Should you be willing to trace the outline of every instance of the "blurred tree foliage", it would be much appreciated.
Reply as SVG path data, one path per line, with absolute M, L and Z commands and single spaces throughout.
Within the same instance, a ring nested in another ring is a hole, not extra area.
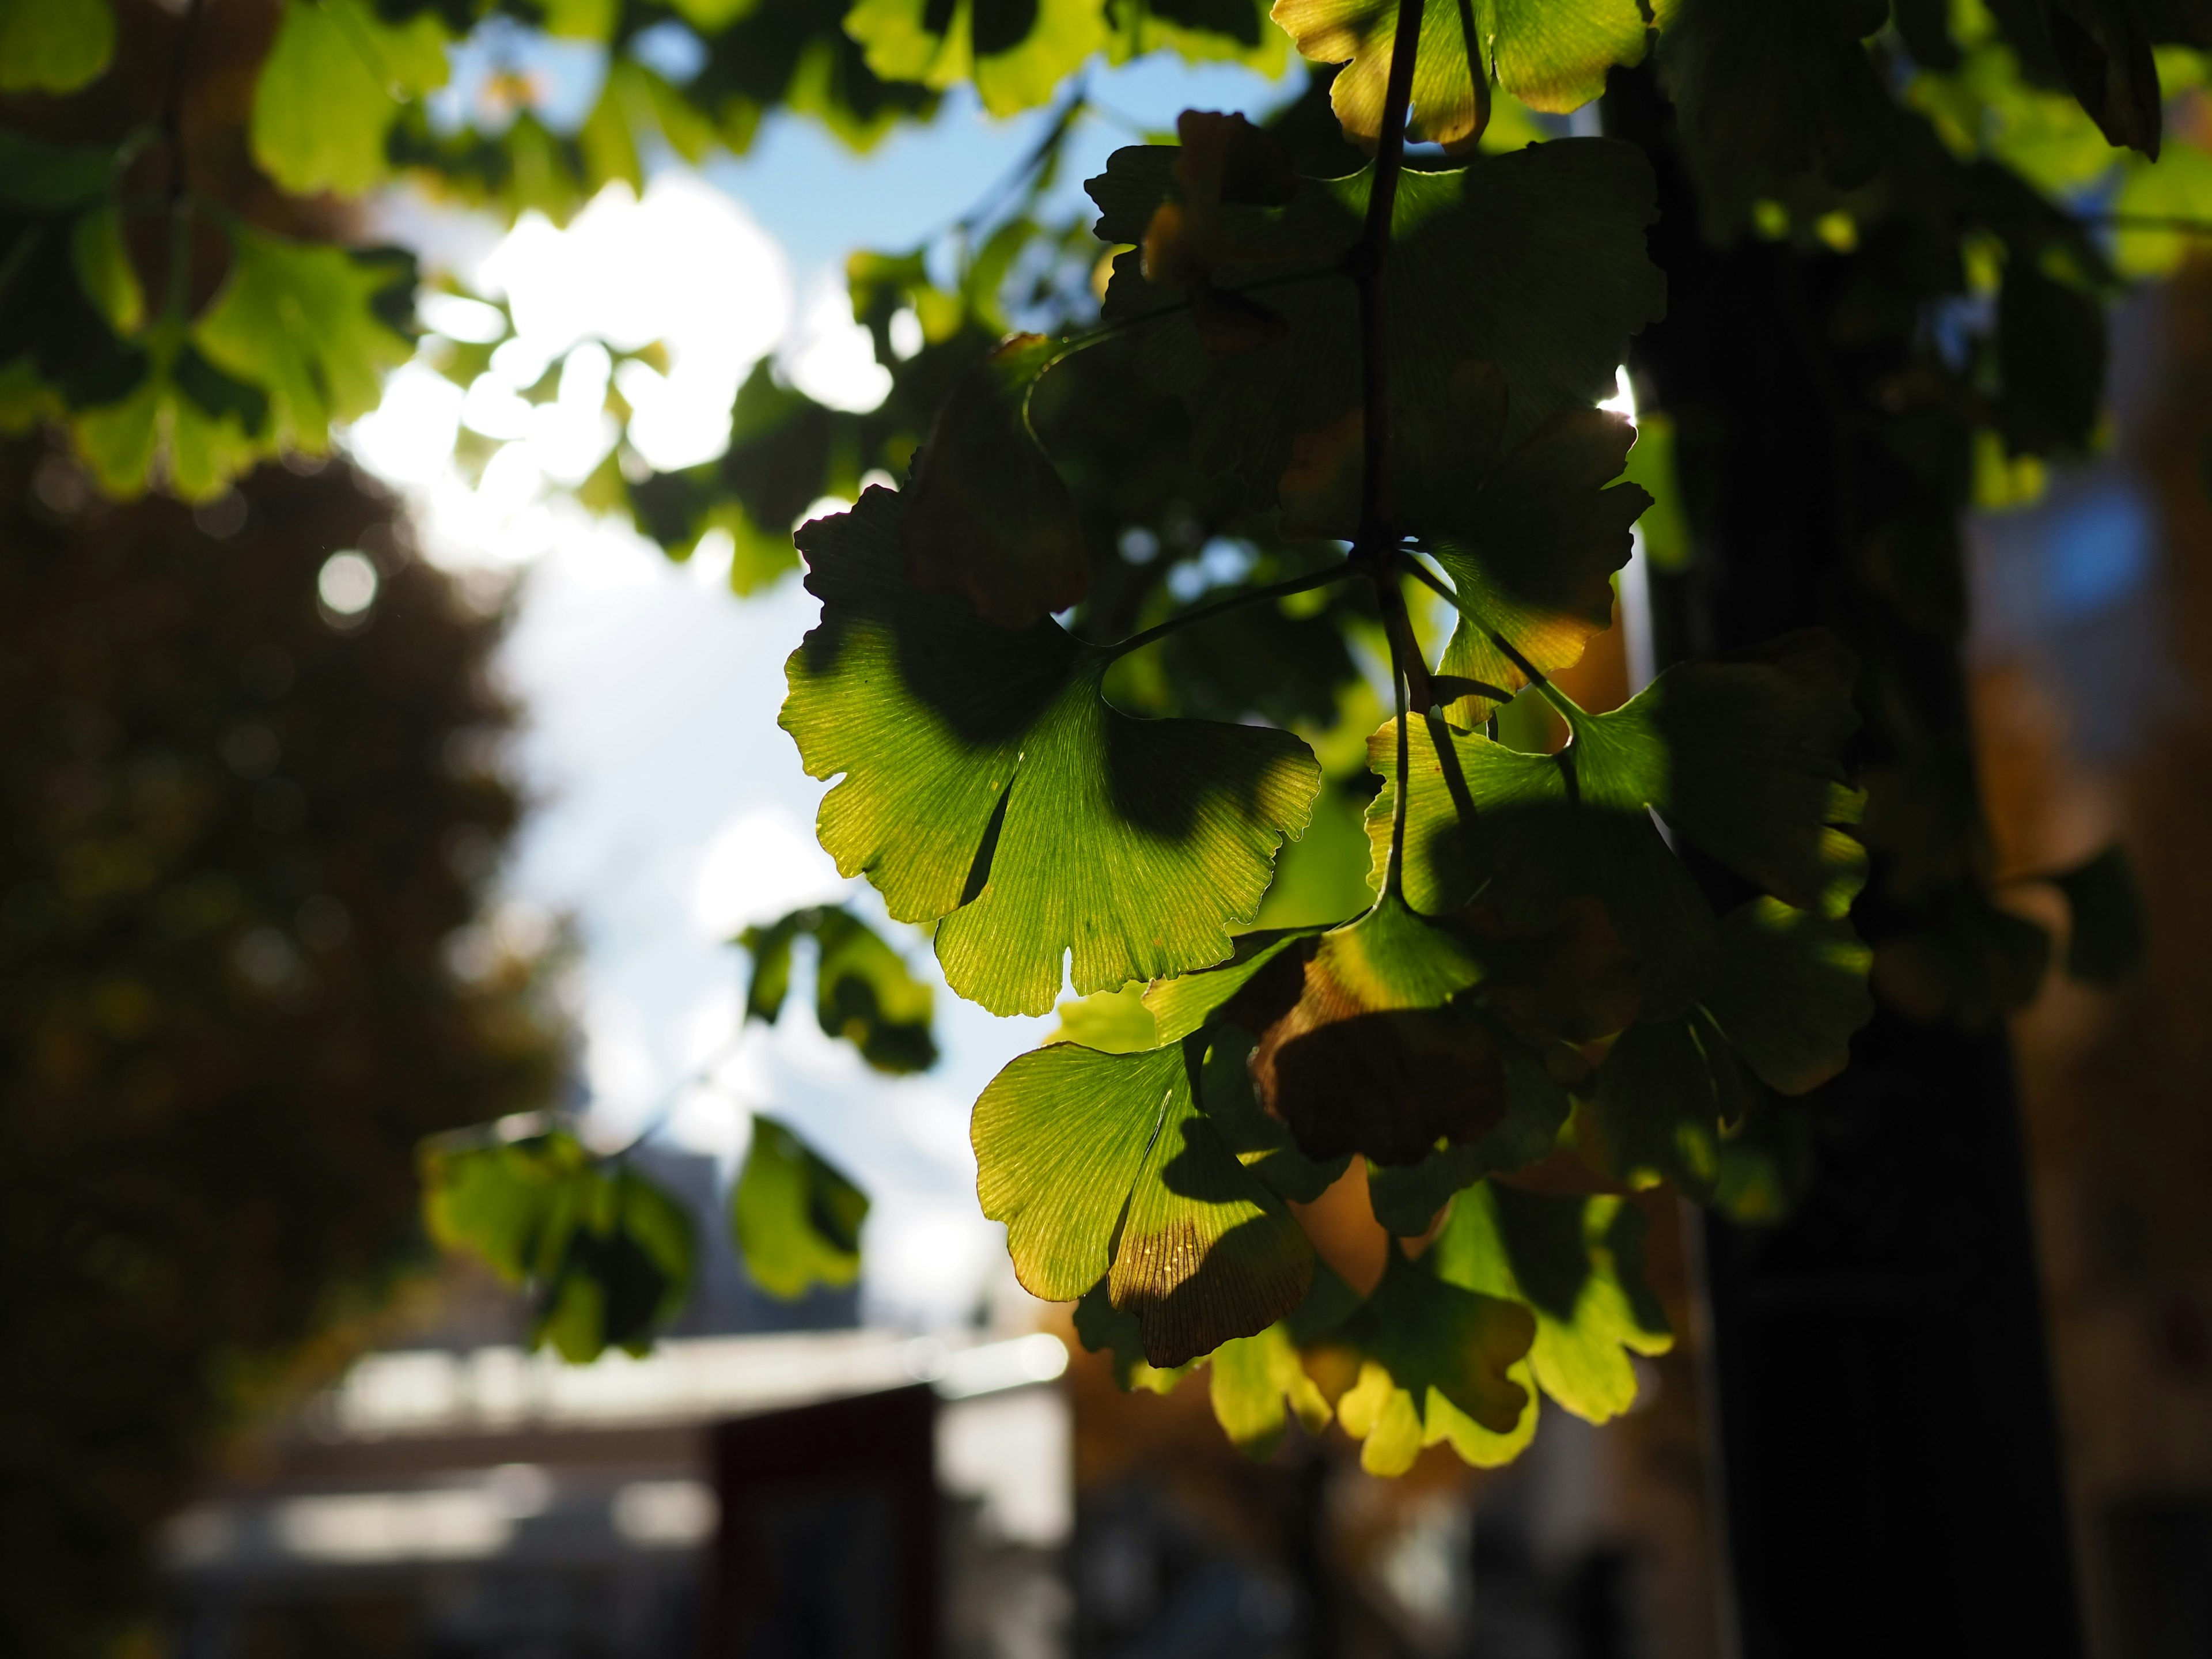
M 243 1411 L 278 1394 L 299 1346 L 420 1256 L 415 1144 L 428 1132 L 550 1101 L 563 1050 L 533 962 L 495 959 L 471 978 L 448 967 L 448 946 L 471 922 L 521 805 L 496 758 L 513 713 L 486 678 L 501 619 L 470 608 L 449 579 L 412 556 L 390 497 L 343 463 L 301 475 L 271 465 L 247 477 L 214 535 L 173 500 L 107 502 L 61 449 L 18 439 L 0 450 L 0 1646 L 21 1654 L 91 1652 L 149 1596 L 143 1537 L 189 1491 L 216 1437 Z M 318 574 L 335 549 L 366 550 L 381 574 L 373 605 L 349 618 L 320 605 Z

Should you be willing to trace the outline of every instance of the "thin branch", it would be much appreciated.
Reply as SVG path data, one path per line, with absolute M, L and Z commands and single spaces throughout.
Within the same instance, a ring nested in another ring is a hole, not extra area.
M 1397 540 L 1391 523 L 1387 471 L 1389 441 L 1388 328 L 1385 279 L 1424 0 L 1400 0 L 1364 231 L 1346 264 L 1357 289 L 1361 326 L 1363 459 L 1360 514 L 1352 560 L 1364 563 L 1373 580 L 1389 642 L 1397 714 L 1398 762 L 1394 787 L 1392 838 L 1386 864 L 1384 893 L 1402 899 L 1403 846 L 1409 789 L 1407 776 L 1409 702 L 1425 711 L 1434 703 L 1425 661 L 1413 630 L 1396 572 L 1388 554 Z
M 185 159 L 182 132 L 182 111 L 189 62 L 202 0 L 188 0 L 179 21 L 169 69 L 160 119 L 160 127 L 170 153 L 170 196 L 173 202 L 181 199 L 185 191 Z
M 1407 677 L 1393 671 L 1396 710 L 1396 750 L 1392 830 L 1382 890 L 1383 895 L 1403 901 L 1403 863 L 1410 789 L 1407 775 L 1410 751 L 1408 689 Z
M 1345 580 L 1362 574 L 1361 568 L 1347 559 L 1320 570 L 1240 593 L 1171 618 L 1112 645 L 1092 646 L 1111 659 L 1116 659 L 1164 637 L 1235 611 Z
M 1391 60 L 1364 233 L 1351 258 L 1352 274 L 1358 289 L 1361 319 L 1364 468 L 1362 483 L 1362 510 L 1358 544 L 1371 556 L 1390 538 L 1387 465 L 1389 444 L 1389 372 L 1385 276 L 1415 64 L 1424 0 L 1400 0 Z

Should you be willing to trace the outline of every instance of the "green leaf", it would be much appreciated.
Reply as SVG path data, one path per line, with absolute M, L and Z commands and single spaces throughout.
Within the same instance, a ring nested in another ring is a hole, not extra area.
M 1465 489 L 1467 365 L 1491 365 L 1504 381 L 1497 448 L 1510 454 L 1562 410 L 1588 407 L 1610 393 L 1629 336 L 1662 312 L 1665 284 L 1645 253 L 1644 228 L 1656 214 L 1653 178 L 1640 151 L 1593 138 L 1560 141 L 1473 162 L 1465 171 L 1408 172 L 1400 179 L 1394 216 L 1388 343 L 1393 487 L 1426 500 Z M 1086 187 L 1100 207 L 1099 239 L 1140 246 L 1116 257 L 1104 312 L 1116 324 L 1146 319 L 1131 347 L 1147 376 L 1189 404 L 1199 472 L 1237 478 L 1255 508 L 1273 506 L 1298 436 L 1328 434 L 1361 405 L 1358 304 L 1344 260 L 1360 236 L 1370 171 L 1334 181 L 1296 179 L 1253 143 L 1208 141 L 1196 149 L 1122 149 Z M 1186 137 L 1206 137 L 1212 130 L 1186 116 Z
M 1302 1150 L 1314 1158 L 1334 1158 L 1357 1152 L 1386 1164 L 1416 1164 L 1441 1141 L 1471 1142 L 1487 1133 L 1506 1110 L 1504 1056 L 1498 1035 L 1477 1008 L 1452 1000 L 1482 980 L 1482 968 L 1465 942 L 1409 910 L 1397 896 L 1387 893 L 1368 915 L 1319 937 L 1305 963 L 1294 1000 L 1268 1010 L 1252 1062 L 1253 1079 L 1269 1112 L 1286 1122 Z
M 1827 635 L 1806 632 L 1776 641 L 1754 656 L 1674 666 L 1620 710 L 1592 715 L 1559 698 L 1573 737 L 1558 756 L 1522 753 L 1431 719 L 1410 744 L 1406 865 L 1407 901 L 1425 915 L 1444 915 L 1478 902 L 1516 931 L 1551 927 L 1567 899 L 1587 893 L 1601 902 L 1641 975 L 1646 1017 L 1676 1015 L 1710 985 L 1718 948 L 1711 908 L 1652 824 L 1652 811 L 1689 842 L 1782 900 L 1829 920 L 1841 917 L 1866 878 L 1866 851 L 1838 826 L 1856 822 L 1864 798 L 1843 784 L 1839 747 L 1858 720 L 1850 700 L 1856 662 Z M 1377 882 L 1389 852 L 1391 811 L 1387 790 L 1369 813 Z M 1370 767 L 1389 777 L 1396 769 L 1395 723 L 1370 739 Z
M 778 1297 L 796 1298 L 817 1285 L 836 1287 L 853 1284 L 861 1267 L 860 1231 L 870 1206 L 868 1199 L 844 1174 L 821 1157 L 789 1127 L 774 1118 L 755 1114 L 747 1158 L 732 1194 L 732 1231 L 750 1276 L 764 1290 Z
M 1391 1235 L 1415 1238 L 1426 1233 L 1453 1195 L 1492 1172 L 1510 1172 L 1543 1160 L 1555 1150 L 1572 1106 L 1566 1090 L 1525 1043 L 1509 1042 L 1504 1047 L 1505 1115 L 1486 1134 L 1471 1142 L 1443 1146 L 1417 1164 L 1398 1165 L 1369 1164 L 1370 1202 L 1377 1222 Z
M 844 30 L 864 48 L 868 70 L 886 82 L 917 82 L 942 92 L 972 78 L 987 112 L 1000 118 L 1049 102 L 1069 74 L 1109 42 L 1107 27 L 1100 0 L 952 0 L 949 5 L 922 0 L 860 0 L 845 16 Z
M 1718 201 L 1748 200 L 1809 171 L 1843 188 L 1864 183 L 1880 165 L 1893 105 L 1861 40 L 1881 29 L 1889 19 L 1884 0 L 1807 0 L 1806 3 L 1776 5 L 1766 0 L 1679 0 L 1677 14 L 1660 39 L 1657 58 L 1661 80 L 1679 113 L 1684 147 Z
M 2103 988 L 2117 988 L 2141 972 L 2148 955 L 2148 921 L 2132 862 L 2124 848 L 2114 842 L 2080 866 L 2051 878 L 2067 897 L 2071 920 L 2064 963 L 2067 974 L 2080 981 Z
M 1114 31 L 1109 50 L 1111 60 L 1118 64 L 1161 50 L 1172 51 L 1188 63 L 1234 62 L 1273 79 L 1280 77 L 1286 64 L 1290 44 L 1284 32 L 1271 21 L 1266 0 L 1112 0 L 1108 8 Z
M 1501 88 L 1533 109 L 1552 112 L 1571 112 L 1601 94 L 1609 68 L 1640 63 L 1653 18 L 1633 0 L 1424 0 L 1407 136 L 1460 151 L 1473 146 L 1488 121 L 1493 85 Z M 1380 131 L 1397 13 L 1395 0 L 1275 0 L 1273 14 L 1306 58 L 1317 63 L 1347 64 L 1331 86 L 1331 102 L 1346 134 L 1371 146 Z M 1674 6 L 1661 0 L 1658 20 L 1664 21 Z
M 255 86 L 249 136 L 253 158 L 277 184 L 295 193 L 361 193 L 388 175 L 385 143 L 403 101 L 446 84 L 448 72 L 446 32 L 434 9 L 422 9 L 402 23 L 386 24 L 369 0 L 288 0 L 276 40 Z
M 1450 1217 L 1429 1253 L 1436 1273 L 1448 1283 L 1528 1306 L 1535 1318 L 1535 1335 L 1528 1358 L 1534 1378 L 1553 1400 L 1584 1419 L 1600 1424 L 1630 1409 L 1638 1391 L 1630 1354 L 1654 1355 L 1671 1349 L 1674 1339 L 1662 1310 L 1643 1279 L 1644 1242 L 1649 1222 L 1642 1209 L 1616 1196 L 1544 1195 L 1486 1181 L 1456 1195 Z
M 1512 1373 L 1528 1353 L 1535 1336 L 1534 1318 L 1525 1306 L 1448 1284 L 1392 1248 L 1382 1279 L 1362 1310 L 1341 1328 L 1341 1337 L 1365 1357 L 1358 1382 L 1338 1402 L 1338 1417 L 1348 1434 L 1362 1441 L 1362 1467 L 1374 1474 L 1397 1474 L 1409 1468 L 1423 1446 L 1449 1440 L 1471 1462 L 1507 1462 L 1533 1431 L 1534 1394 Z
M 1873 955 L 1845 921 L 1807 913 L 1768 896 L 1742 904 L 1722 921 L 1718 975 L 1705 1004 L 1714 1023 L 1763 1083 L 1785 1095 L 1801 1095 L 1842 1073 L 1849 1063 L 1849 1038 L 1872 1018 L 1874 1004 L 1865 988 Z
M 1216 1418 L 1231 1443 L 1256 1461 L 1266 1459 L 1280 1442 L 1290 1414 L 1295 1414 L 1310 1436 L 1319 1434 L 1333 1416 L 1327 1401 L 1307 1373 L 1285 1326 L 1279 1322 L 1254 1335 L 1230 1340 L 1215 1351 L 1209 1363 L 1209 1395 Z
M 1579 661 L 1589 639 L 1610 626 L 1613 606 L 1612 579 L 1632 552 L 1632 526 L 1652 500 L 1634 483 L 1615 483 L 1638 438 L 1637 428 L 1622 416 L 1592 410 L 1567 411 L 1553 418 L 1492 472 L 1463 507 L 1441 501 L 1432 508 L 1413 507 L 1411 521 L 1430 526 L 1433 551 L 1459 593 L 1542 673 L 1554 673 Z M 1490 634 L 1461 617 L 1437 669 L 1439 678 L 1511 692 L 1528 683 L 1521 666 L 1498 650 Z M 1486 718 L 1500 700 L 1480 690 L 1440 686 L 1447 720 L 1470 727 Z
M 817 946 L 816 994 L 817 1021 L 825 1036 L 849 1041 L 870 1066 L 885 1073 L 900 1074 L 927 1070 L 939 1057 L 930 1027 L 934 994 L 927 983 L 915 977 L 898 952 L 870 927 L 841 906 L 821 906 L 795 911 L 765 927 L 747 927 L 737 941 L 755 957 L 747 997 L 747 1017 L 775 1024 L 788 990 L 793 944 L 799 937 L 811 937 Z
M 799 536 L 823 618 L 786 665 L 791 690 L 781 716 L 811 776 L 841 779 L 820 808 L 819 837 L 846 874 L 866 872 L 899 921 L 938 922 L 936 950 L 952 988 L 995 1012 L 1046 1013 L 1057 998 L 1069 951 L 1078 994 L 1167 975 L 1228 956 L 1227 927 L 1255 914 L 1280 840 L 1304 827 L 1320 775 L 1305 744 L 1285 732 L 1191 720 L 1137 720 L 1109 707 L 1100 692 L 1108 659 L 1047 621 L 1015 633 L 983 621 L 963 598 L 920 592 L 904 579 L 902 496 L 872 488 L 852 513 L 809 524 Z
M 1250 1032 L 1233 1024 L 1222 1024 L 1212 1030 L 1200 1074 L 1200 1095 L 1206 1115 L 1226 1147 L 1272 1191 L 1294 1204 L 1315 1202 L 1343 1173 L 1349 1161 L 1345 1156 L 1317 1160 L 1301 1150 L 1285 1121 L 1263 1109 L 1255 1087 L 1250 1058 L 1256 1042 Z
M 1144 1391 L 1164 1396 L 1172 1393 L 1183 1378 L 1204 1361 L 1194 1358 L 1165 1369 L 1153 1366 L 1145 1358 L 1141 1322 L 1133 1315 L 1118 1310 L 1111 1301 L 1107 1279 L 1103 1276 L 1076 1304 L 1073 1318 L 1077 1334 L 1088 1352 L 1109 1353 L 1117 1385 L 1125 1392 Z
M 1231 1337 L 1253 1334 L 1297 1307 L 1312 1277 L 1312 1249 L 1281 1201 L 1228 1151 L 1195 1101 L 1182 1046 L 1113 1056 L 1060 1043 L 1019 1057 L 1000 1073 L 976 1103 L 972 1124 L 981 1205 L 987 1218 L 1005 1222 L 1017 1278 L 1030 1293 L 1048 1301 L 1076 1299 L 1104 1274 L 1113 1307 L 1139 1320 L 1146 1361 L 1164 1370 L 1207 1352 Z
M 187 502 L 212 499 L 268 452 L 268 398 L 258 388 L 232 380 L 169 330 L 157 332 L 144 376 L 127 398 L 85 410 L 72 423 L 77 447 L 106 491 L 124 499 L 138 494 L 153 480 Z
M 426 1150 L 424 1156 L 425 1220 L 432 1237 L 445 1248 L 475 1253 L 509 1282 L 531 1289 L 537 1305 L 532 1342 L 549 1342 L 571 1363 L 586 1363 L 612 1345 L 643 1352 L 653 1328 L 679 1308 L 690 1284 L 695 1249 L 692 1222 L 681 1203 L 626 1164 L 603 1165 L 564 1130 L 510 1142 Z
M 0 0 L 0 92 L 67 94 L 89 84 L 106 69 L 113 55 L 117 26 L 110 0 Z
M 2063 454 L 2082 453 L 2091 445 L 2101 414 L 2107 343 L 2103 297 L 2051 276 L 2036 260 L 2016 252 L 2006 264 L 1997 306 L 1997 356 L 2001 389 L 1996 408 L 1997 423 L 2010 453 Z
M 2187 144 L 2169 146 L 2154 165 L 2138 161 L 2128 167 L 2111 207 L 2122 222 L 2114 235 L 2112 261 L 2120 274 L 2135 278 L 2167 276 L 2204 243 L 2203 234 L 2174 228 L 2162 228 L 2153 223 L 2128 223 L 2128 220 L 2212 222 L 2212 153 Z
M 192 331 L 198 349 L 215 368 L 267 392 L 273 423 L 269 442 L 316 455 L 329 452 L 331 424 L 351 420 L 374 408 L 380 397 L 383 375 L 411 356 L 415 347 L 399 321 L 411 310 L 416 273 L 412 257 L 397 250 L 355 251 L 325 244 L 299 243 L 241 227 L 233 232 L 233 265 L 224 287 Z
M 110 204 L 79 215 L 71 232 L 71 253 L 79 286 L 117 336 L 127 336 L 137 331 L 145 319 L 144 295 L 122 234 L 122 215 Z
M 1063 348 L 1060 343 L 1027 333 L 1011 337 L 961 380 L 938 410 L 903 491 L 908 575 L 922 590 L 964 592 L 984 618 L 1009 629 L 1020 629 L 1079 602 L 1089 590 L 1089 566 L 1072 495 L 1029 425 L 1030 389 Z
M 1156 1022 L 1144 1000 L 1146 987 L 1133 984 L 1116 991 L 1101 991 L 1082 999 L 1062 1001 L 1059 1006 L 1060 1022 L 1047 1042 L 1069 1042 L 1108 1054 L 1136 1053 L 1159 1046 Z

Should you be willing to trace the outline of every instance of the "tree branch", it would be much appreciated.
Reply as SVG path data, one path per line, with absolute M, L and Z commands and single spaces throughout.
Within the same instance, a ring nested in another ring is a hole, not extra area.
M 1319 570 L 1237 594 L 1173 617 L 1114 644 L 1092 646 L 1115 660 L 1164 638 L 1235 611 L 1345 580 L 1362 573 L 1360 567 L 1347 560 Z

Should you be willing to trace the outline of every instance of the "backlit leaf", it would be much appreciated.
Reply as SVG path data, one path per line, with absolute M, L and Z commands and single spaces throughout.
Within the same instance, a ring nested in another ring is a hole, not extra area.
M 822 842 L 847 874 L 866 872 L 897 920 L 939 922 L 936 949 L 952 988 L 996 1012 L 1048 1012 L 1057 998 L 1068 952 L 1079 994 L 1176 973 L 1229 955 L 1227 927 L 1255 915 L 1281 839 L 1304 827 L 1320 778 L 1304 744 L 1285 732 L 1194 720 L 1138 720 L 1109 708 L 1099 690 L 1107 660 L 1047 620 L 1015 633 L 983 621 L 963 597 L 923 592 L 905 580 L 902 496 L 871 489 L 853 513 L 810 524 L 799 533 L 823 619 L 787 664 L 791 691 L 781 717 L 811 776 L 842 779 L 826 795 L 817 823 Z
M 0 0 L 0 92 L 71 93 L 92 82 L 106 70 L 113 55 L 117 24 L 110 0 Z
M 1529 1417 L 1534 1395 L 1511 1373 L 1529 1352 L 1535 1334 L 1534 1320 L 1527 1307 L 1443 1282 L 1393 1248 L 1383 1278 L 1369 1300 L 1341 1328 L 1341 1335 L 1365 1357 L 1357 1384 L 1338 1403 L 1338 1416 L 1347 1433 L 1362 1441 L 1362 1467 L 1375 1474 L 1397 1474 L 1409 1468 L 1423 1446 L 1449 1440 L 1462 1418 L 1494 1437 L 1514 1440 Z
M 1634 0 L 1424 0 L 1407 136 L 1461 151 L 1473 145 L 1488 120 L 1492 86 L 1498 86 L 1533 109 L 1553 112 L 1570 112 L 1602 94 L 1608 69 L 1641 62 L 1651 20 Z M 1395 0 L 1275 0 L 1273 14 L 1306 58 L 1319 63 L 1347 64 L 1331 85 L 1332 104 L 1347 135 L 1372 146 L 1380 131 L 1398 9 Z M 1662 20 L 1674 7 L 1662 0 L 1657 8 Z
M 1535 1379 L 1551 1398 L 1584 1419 L 1600 1423 L 1630 1409 L 1638 1389 L 1629 1354 L 1655 1355 L 1674 1345 L 1668 1322 L 1643 1279 L 1644 1238 L 1648 1224 L 1644 1212 L 1620 1197 L 1537 1194 L 1486 1181 L 1461 1193 L 1429 1255 L 1437 1275 L 1447 1282 L 1528 1306 L 1535 1317 L 1535 1335 L 1528 1358 Z
M 1281 1201 L 1228 1151 L 1194 1100 L 1182 1046 L 1115 1056 L 1059 1043 L 1020 1057 L 1000 1073 L 976 1103 L 972 1126 L 981 1206 L 987 1218 L 1005 1222 L 1016 1273 L 1026 1290 L 1045 1300 L 1074 1299 L 1105 1274 L 1113 1306 L 1139 1319 L 1146 1361 L 1164 1370 L 1207 1352 L 1229 1338 L 1253 1334 L 1297 1307 L 1312 1276 L 1312 1249 Z
M 933 988 L 913 975 L 898 952 L 876 932 L 841 906 L 818 906 L 791 913 L 773 923 L 745 929 L 737 940 L 755 959 L 747 992 L 747 1017 L 775 1024 L 789 986 L 793 943 L 800 937 L 811 938 L 816 946 L 817 1021 L 826 1036 L 851 1042 L 866 1062 L 878 1071 L 896 1074 L 923 1071 L 936 1062 L 937 1052 L 931 1030 Z
M 986 110 L 995 117 L 1009 115 L 1050 101 L 1068 74 L 1108 43 L 1107 25 L 1099 0 L 859 0 L 845 17 L 844 28 L 864 48 L 868 69 L 884 81 L 917 82 L 941 91 L 972 79 Z
M 2148 952 L 2148 919 L 2133 866 L 2124 848 L 2115 842 L 2081 865 L 2052 878 L 2067 897 L 2071 919 L 2064 963 L 2068 975 L 2085 983 L 2106 988 L 2116 988 L 2142 971 Z
M 908 577 L 923 590 L 964 592 L 986 620 L 1018 629 L 1079 603 L 1088 589 L 1088 563 L 1072 496 L 1029 426 L 1029 389 L 1062 347 L 1037 335 L 1012 337 L 967 374 L 939 408 L 903 491 Z
M 1209 1363 L 1209 1396 L 1217 1419 L 1232 1443 L 1256 1460 L 1265 1459 L 1280 1441 L 1290 1415 L 1295 1414 L 1309 1435 L 1318 1434 L 1333 1416 L 1328 1403 L 1306 1371 L 1285 1327 L 1279 1322 L 1252 1336 L 1231 1340 L 1215 1351 Z
M 1408 172 L 1400 180 L 1394 218 L 1389 337 L 1393 489 L 1449 490 L 1465 478 L 1468 435 L 1455 385 L 1469 364 L 1492 365 L 1505 389 L 1498 447 L 1513 451 L 1555 414 L 1608 396 L 1629 336 L 1662 313 L 1665 287 L 1644 252 L 1644 228 L 1656 211 L 1650 167 L 1632 147 L 1591 138 L 1559 141 L 1472 162 L 1465 171 Z M 1200 471 L 1236 477 L 1255 508 L 1273 506 L 1297 438 L 1337 428 L 1360 404 L 1358 302 L 1343 261 L 1360 234 L 1370 173 L 1335 180 L 1297 179 L 1283 205 L 1269 205 L 1269 173 L 1248 165 L 1223 185 L 1206 259 L 1163 264 L 1143 246 L 1117 256 L 1104 307 L 1109 320 L 1149 318 L 1132 347 L 1146 374 L 1190 405 Z M 1188 212 L 1191 185 L 1177 181 L 1177 148 L 1122 149 L 1086 187 L 1102 209 L 1096 234 L 1103 241 L 1145 245 L 1161 211 Z
M 287 0 L 275 43 L 255 84 L 250 134 L 253 157 L 276 183 L 293 191 L 359 194 L 386 176 L 386 140 L 400 109 L 400 101 L 444 85 L 447 77 L 447 33 L 434 9 L 419 10 L 404 22 L 386 23 L 369 0 Z
M 329 451 L 331 423 L 350 420 L 374 409 L 381 394 L 383 375 L 411 356 L 415 344 L 404 330 L 416 280 L 413 257 L 396 250 L 354 251 L 330 245 L 300 243 L 240 227 L 233 234 L 233 265 L 224 287 L 192 331 L 199 349 L 216 368 L 266 392 L 273 422 L 270 441 L 317 455 Z
M 732 1191 L 731 1217 L 732 1234 L 750 1278 L 771 1295 L 796 1298 L 817 1285 L 842 1286 L 854 1283 L 860 1267 L 860 1230 L 870 1201 L 853 1182 L 780 1121 L 756 1113 L 747 1157 Z

